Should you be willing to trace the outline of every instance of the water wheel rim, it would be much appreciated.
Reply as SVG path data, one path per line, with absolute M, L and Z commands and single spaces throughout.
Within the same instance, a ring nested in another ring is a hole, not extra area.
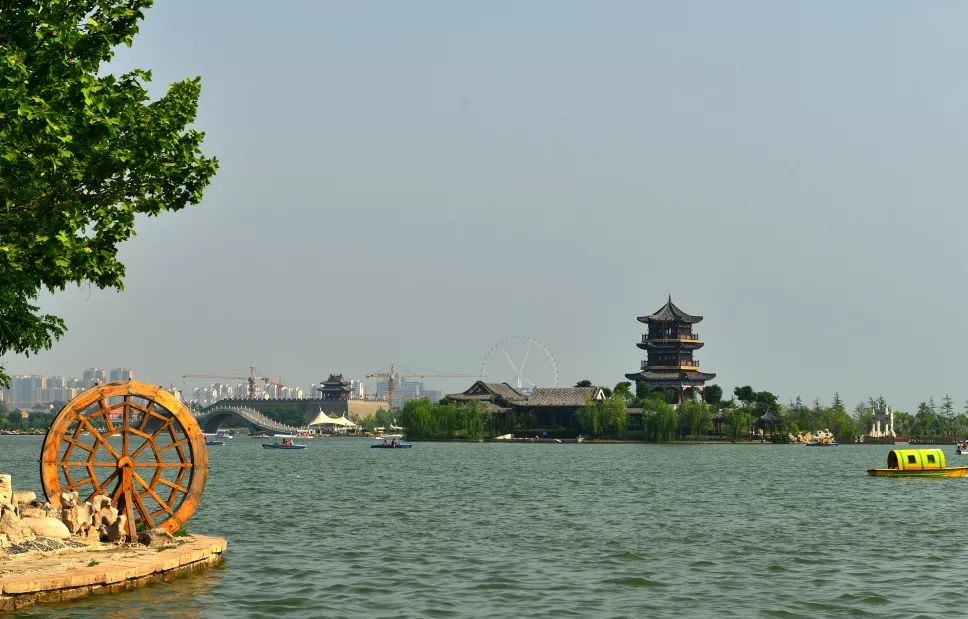
M 203 433 L 189 410 L 174 396 L 160 387 L 137 381 L 122 381 L 92 387 L 68 402 L 54 419 L 44 439 L 40 462 L 42 486 L 49 502 L 59 509 L 62 491 L 90 487 L 95 494 L 110 489 L 110 484 L 117 479 L 111 496 L 112 504 L 129 514 L 128 530 L 133 537 L 137 524 L 147 527 L 161 527 L 173 532 L 182 527 L 198 506 L 207 476 L 207 452 Z M 176 450 L 178 463 L 164 462 L 161 451 Z M 157 446 L 161 431 L 167 431 L 172 442 L 162 447 Z M 154 463 L 137 459 L 147 447 L 155 458 Z M 100 481 L 95 469 L 114 468 L 114 472 Z M 162 477 L 162 470 L 177 469 L 174 481 Z M 68 470 L 81 470 L 88 476 L 73 480 Z M 108 441 L 112 436 L 121 436 L 120 451 Z M 132 410 L 140 414 L 141 424 L 131 426 Z M 89 444 L 79 440 L 83 428 L 94 441 Z M 121 426 L 115 427 L 112 412 L 120 410 Z M 146 495 L 160 509 L 152 510 L 142 500 Z M 151 418 L 159 425 L 150 433 L 145 431 Z M 92 420 L 103 419 L 105 432 L 98 430 Z M 122 397 L 122 404 L 107 405 L 111 399 Z M 93 459 L 102 448 L 107 456 L 99 460 Z M 66 485 L 59 479 L 63 469 Z M 166 488 L 159 493 L 159 486 Z

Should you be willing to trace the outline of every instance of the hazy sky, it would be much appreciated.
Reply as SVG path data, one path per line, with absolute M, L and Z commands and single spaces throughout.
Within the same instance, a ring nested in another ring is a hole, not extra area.
M 140 223 L 139 235 L 122 248 L 128 271 L 124 293 L 77 290 L 44 300 L 45 309 L 65 317 L 71 331 L 47 354 L 3 359 L 10 372 L 79 375 L 83 367 L 133 367 L 139 380 L 183 386 L 182 373 L 257 369 L 290 383 L 307 384 L 336 371 L 355 377 L 396 362 L 435 371 L 478 372 L 485 352 L 502 337 L 534 335 L 555 353 L 563 385 L 584 378 L 611 385 L 638 368 L 643 353 L 634 346 L 644 328 L 634 318 L 660 308 L 669 293 L 682 309 L 707 317 L 697 328 L 707 345 L 696 356 L 728 393 L 736 384 L 829 402 L 836 390 L 849 404 L 878 393 L 903 409 L 949 391 L 959 405 L 966 400 L 965 266 L 968 88 L 968 5 L 957 2 L 343 2 L 273 2 L 156 0 L 132 49 L 121 51 L 115 66 L 152 69 L 156 88 L 189 75 L 204 78 L 198 126 L 207 132 L 206 151 L 220 157 L 221 169 L 200 207 Z M 426 381 L 446 391 L 461 390 L 472 381 Z

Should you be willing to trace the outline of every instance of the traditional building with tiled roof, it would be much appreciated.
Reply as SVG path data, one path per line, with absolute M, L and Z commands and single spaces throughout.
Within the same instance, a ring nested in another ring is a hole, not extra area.
M 493 383 L 478 381 L 462 393 L 448 394 L 445 399 L 457 402 L 481 401 L 489 412 L 510 415 L 520 419 L 527 418 L 531 427 L 551 429 L 572 427 L 573 415 L 588 403 L 588 399 L 599 400 L 606 398 L 601 387 L 535 387 L 531 392 L 526 394 L 518 391 L 506 383 Z
M 648 325 L 648 331 L 636 345 L 647 352 L 647 359 L 642 361 L 640 371 L 624 375 L 630 380 L 645 383 L 650 389 L 670 389 L 674 391 L 673 403 L 681 403 L 690 391 L 702 391 L 706 382 L 714 378 L 715 374 L 700 371 L 700 366 L 692 353 L 703 346 L 692 326 L 704 318 L 688 314 L 672 303 L 671 294 L 666 304 L 653 314 L 638 317 L 638 321 Z
M 343 374 L 330 374 L 328 379 L 321 384 L 317 389 L 321 392 L 321 399 L 329 401 L 334 401 L 349 400 L 351 391 L 351 383 L 343 378 Z

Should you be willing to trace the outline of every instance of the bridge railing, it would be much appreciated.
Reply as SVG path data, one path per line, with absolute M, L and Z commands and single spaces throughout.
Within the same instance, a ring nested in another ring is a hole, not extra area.
M 203 420 L 211 414 L 222 411 L 230 411 L 235 413 L 256 425 L 270 429 L 292 432 L 307 430 L 309 428 L 302 428 L 288 425 L 277 421 L 270 418 L 261 412 L 253 408 L 236 406 L 220 406 L 214 405 L 204 410 L 195 413 L 196 418 Z

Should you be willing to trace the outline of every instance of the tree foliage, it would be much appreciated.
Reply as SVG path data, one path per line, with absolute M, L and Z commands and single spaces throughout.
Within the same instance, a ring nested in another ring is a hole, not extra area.
M 49 347 L 66 329 L 62 319 L 41 312 L 36 301 L 41 290 L 60 291 L 72 284 L 122 289 L 125 269 L 117 257 L 118 245 L 133 235 L 136 214 L 154 216 L 198 203 L 217 168 L 217 161 L 201 154 L 202 132 L 190 128 L 196 116 L 200 79 L 188 79 L 171 84 L 163 98 L 151 101 L 146 88 L 151 72 L 135 70 L 119 75 L 101 72 L 119 44 L 130 45 L 151 0 L 25 0 L 4 4 L 0 26 L 0 353 L 32 354 Z M 0 383 L 9 379 L 0 367 Z
M 627 406 L 624 394 L 613 393 L 613 395 L 603 400 L 588 399 L 585 406 L 578 411 L 578 423 L 582 432 L 595 436 L 605 436 L 617 438 L 623 436 L 627 428 L 628 423 Z
M 743 408 L 734 408 L 727 411 L 725 417 L 724 429 L 727 437 L 733 442 L 744 439 L 749 437 L 750 430 L 753 424 L 753 417 Z
M 400 414 L 400 422 L 408 439 L 453 439 L 482 440 L 488 433 L 489 415 L 485 412 L 480 402 L 476 401 L 458 404 L 448 401 L 433 403 L 426 398 L 407 401 Z
M 675 439 L 677 431 L 677 420 L 676 413 L 672 406 L 662 399 L 656 398 L 643 402 L 643 413 L 646 417 L 645 422 L 646 437 L 650 440 L 658 442 L 667 442 Z
M 705 402 L 692 400 L 687 400 L 680 405 L 676 411 L 678 420 L 680 435 L 686 438 L 703 439 L 713 427 L 713 416 L 711 408 Z

